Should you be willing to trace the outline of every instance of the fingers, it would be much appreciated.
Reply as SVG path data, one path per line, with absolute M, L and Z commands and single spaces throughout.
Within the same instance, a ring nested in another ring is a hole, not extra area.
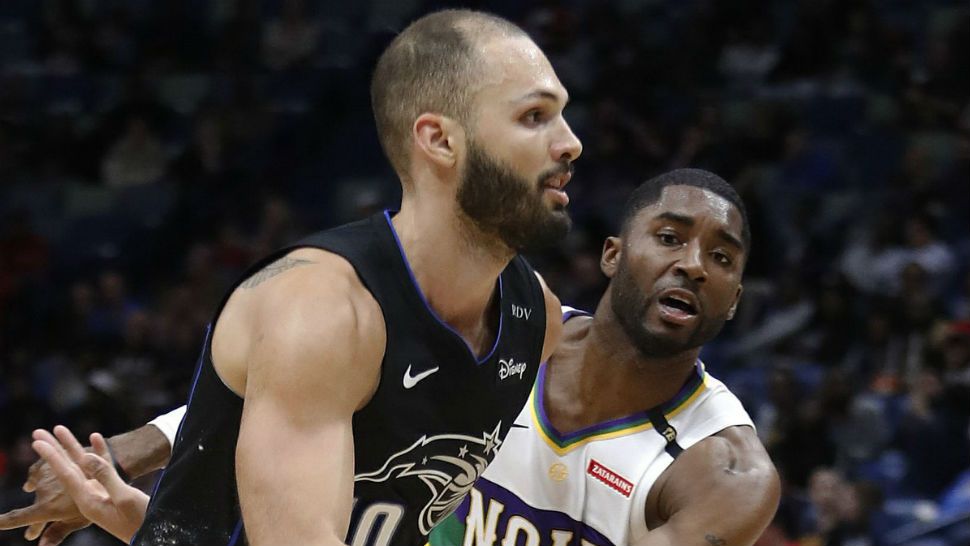
M 41 537 L 38 546 L 58 546 L 68 536 L 74 532 L 90 525 L 90 522 L 82 520 L 71 520 L 73 521 L 55 522 L 48 526 Z
M 125 483 L 118 474 L 111 463 L 104 458 L 92 453 L 86 453 L 83 457 L 81 464 L 84 472 L 87 476 L 92 477 L 104 486 L 105 490 L 112 499 L 117 499 L 125 495 L 130 486 Z
M 85 478 L 80 469 L 67 455 L 57 443 L 56 439 L 51 436 L 50 441 L 36 440 L 32 443 L 32 447 L 49 465 L 70 496 L 76 501 L 83 496 Z M 35 438 L 39 437 L 50 436 L 46 431 L 37 431 L 45 434 L 35 433 Z
M 0 530 L 6 530 L 18 528 L 48 521 L 49 515 L 45 506 L 35 504 L 24 508 L 12 510 L 0 515 Z
M 38 523 L 28 526 L 24 534 L 25 539 L 28 541 L 32 541 L 37 539 L 41 534 L 44 530 L 46 522 L 41 522 L 43 523 Z
M 114 464 L 115 462 L 110 451 L 106 439 L 99 433 L 96 432 L 91 434 L 89 438 L 95 454 Z
M 54 434 L 64 449 L 74 462 L 79 464 L 81 459 L 85 453 L 85 449 L 67 427 L 59 425 L 53 428 Z
M 31 493 L 35 491 L 42 474 L 42 469 L 45 463 L 44 463 L 43 459 L 39 459 L 30 466 L 28 470 L 28 476 L 22 488 L 24 492 Z

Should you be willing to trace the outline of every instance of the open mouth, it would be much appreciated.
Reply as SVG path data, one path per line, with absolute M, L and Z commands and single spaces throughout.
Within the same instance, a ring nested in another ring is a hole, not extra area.
M 662 321 L 671 325 L 684 326 L 694 321 L 699 316 L 700 305 L 695 294 L 688 290 L 680 288 L 672 288 L 664 290 L 660 293 L 657 301 L 659 314 Z
M 677 296 L 667 296 L 660 298 L 659 302 L 666 307 L 680 311 L 687 315 L 693 316 L 697 314 L 697 308 L 689 301 Z

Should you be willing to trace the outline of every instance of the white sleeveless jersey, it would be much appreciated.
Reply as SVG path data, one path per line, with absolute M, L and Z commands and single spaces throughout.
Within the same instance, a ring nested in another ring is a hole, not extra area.
M 558 433 L 548 420 L 543 406 L 546 365 L 542 365 L 528 402 L 499 449 L 499 453 L 453 516 L 444 521 L 431 533 L 430 546 L 609 546 L 623 546 L 636 542 L 646 534 L 645 502 L 652 485 L 681 451 L 726 428 L 738 425 L 754 426 L 739 400 L 719 381 L 707 373 L 699 360 L 692 375 L 673 399 L 650 410 L 594 425 L 568 434 Z M 577 312 L 564 308 L 564 321 Z

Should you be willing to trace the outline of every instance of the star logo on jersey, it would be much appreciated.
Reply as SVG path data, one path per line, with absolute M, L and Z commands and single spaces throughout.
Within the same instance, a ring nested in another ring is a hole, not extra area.
M 430 493 L 428 502 L 420 512 L 417 524 L 421 533 L 428 534 L 434 526 L 455 510 L 502 445 L 501 432 L 501 422 L 490 432 L 482 432 L 481 437 L 459 434 L 446 434 L 421 437 L 409 447 L 394 454 L 378 470 L 355 475 L 355 481 L 386 482 L 391 480 L 418 479 L 426 485 Z

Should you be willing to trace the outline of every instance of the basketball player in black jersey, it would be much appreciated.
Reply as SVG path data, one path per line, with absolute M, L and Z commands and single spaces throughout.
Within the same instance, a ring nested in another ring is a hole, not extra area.
M 478 12 L 449 10 L 426 15 L 406 28 L 383 53 L 372 76 L 372 102 L 381 143 L 403 185 L 401 209 L 308 238 L 263 260 L 227 295 L 210 324 L 172 458 L 153 495 L 142 527 L 120 532 L 134 544 L 253 545 L 421 545 L 432 526 L 450 513 L 493 457 L 527 397 L 540 362 L 549 357 L 561 330 L 559 303 L 517 251 L 560 238 L 569 228 L 565 187 L 582 146 L 561 115 L 568 96 L 544 54 L 521 29 L 502 19 Z

